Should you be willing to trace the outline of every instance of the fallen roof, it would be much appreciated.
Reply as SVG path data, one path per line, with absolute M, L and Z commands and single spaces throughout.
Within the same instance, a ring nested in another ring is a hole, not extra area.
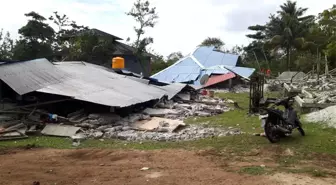
M 184 84 L 176 84 L 165 86 L 160 86 L 150 85 L 148 80 L 144 79 L 139 79 L 133 76 L 128 76 L 119 74 L 108 68 L 84 62 L 62 62 L 52 63 L 45 59 L 39 59 L 22 62 L 7 63 L 0 65 L 0 74 L 1 79 L 20 95 L 34 91 L 70 97 L 75 99 L 102 105 L 114 107 L 126 107 L 137 104 L 159 99 L 167 95 L 170 99 L 187 86 Z
M 253 73 L 256 70 L 253 68 L 239 67 L 235 66 L 219 65 L 218 66 L 214 66 L 209 68 L 207 68 L 207 70 L 212 72 L 212 74 L 226 74 L 230 72 L 234 73 L 244 78 L 249 79 L 249 78 Z M 226 72 L 227 71 L 229 72 Z
M 159 81 L 169 83 L 179 82 L 180 83 L 190 82 L 195 85 L 199 85 L 199 81 L 201 76 L 205 74 L 209 75 L 214 74 L 227 74 L 231 72 L 243 77 L 247 78 L 253 73 L 255 69 L 242 67 L 235 67 L 240 56 L 232 54 L 227 54 L 220 51 L 216 51 L 214 47 L 209 47 L 203 46 L 197 48 L 197 49 L 167 68 L 151 76 Z
M 28 62 L 12 62 L 2 63 L 0 66 L 0 79 L 10 86 L 16 92 L 21 95 L 38 90 L 39 89 L 48 85 L 59 83 L 65 80 L 69 75 L 58 69 L 54 67 L 52 63 L 51 63 L 46 59 L 35 59 L 37 60 L 32 60 Z
M 205 87 L 207 87 L 220 83 L 229 79 L 231 79 L 237 76 L 233 73 L 226 73 L 228 74 L 220 75 L 215 75 L 211 76 L 207 82 L 204 86 Z
M 192 54 L 196 60 L 206 68 L 217 65 L 223 65 L 232 66 L 236 66 L 237 62 L 239 58 L 239 55 L 231 54 L 222 52 L 222 51 L 215 50 L 215 47 L 198 47 Z
M 189 87 L 190 88 L 196 89 L 195 88 L 190 86 L 186 84 L 176 83 L 171 83 L 173 84 L 168 84 L 170 85 L 160 87 L 160 88 L 165 90 L 166 91 L 166 95 L 168 95 L 168 99 L 170 99 L 177 95 L 180 92 L 184 89 Z
M 75 99 L 113 107 L 125 107 L 161 98 L 167 93 L 164 90 L 157 87 L 136 81 L 129 77 L 112 72 L 106 68 L 85 62 L 61 62 L 59 63 L 55 63 L 56 68 L 66 73 L 72 74 L 71 78 L 60 83 L 47 86 L 36 91 L 46 93 L 74 97 Z

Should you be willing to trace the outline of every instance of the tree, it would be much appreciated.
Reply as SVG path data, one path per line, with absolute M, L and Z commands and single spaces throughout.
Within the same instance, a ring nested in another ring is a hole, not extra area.
M 217 48 L 218 49 L 222 49 L 223 46 L 224 48 L 225 43 L 219 38 L 213 37 L 209 37 L 207 38 L 199 45 L 204 46 L 213 46 Z
M 325 35 L 327 37 L 326 40 L 326 47 L 324 51 L 326 56 L 329 57 L 336 57 L 336 5 L 333 5 L 333 7 L 329 9 L 323 11 L 318 17 L 318 22 L 321 28 L 321 30 Z
M 175 62 L 180 59 L 183 58 L 183 54 L 180 52 L 174 52 L 172 53 L 167 56 L 167 60 L 170 61 L 175 61 Z
M 309 29 L 314 23 L 314 16 L 309 15 L 305 17 L 306 8 L 297 7 L 296 2 L 288 1 L 280 6 L 280 10 L 275 14 L 271 14 L 268 22 L 264 25 L 260 25 L 250 26 L 248 29 L 256 32 L 246 36 L 254 40 L 249 46 L 245 47 L 245 51 L 248 50 L 253 51 L 255 57 L 260 58 L 267 58 L 271 60 L 275 58 L 276 55 L 286 54 L 286 62 L 287 70 L 290 70 L 291 60 L 291 55 L 293 51 L 297 51 L 302 50 L 305 43 L 306 43 L 305 36 L 309 33 Z
M 271 15 L 270 21 L 266 26 L 265 37 L 269 39 L 267 43 L 269 47 L 273 48 L 274 50 L 283 49 L 285 50 L 287 61 L 287 70 L 290 70 L 290 65 L 291 61 L 290 57 L 292 49 L 301 49 L 304 43 L 304 37 L 308 32 L 309 28 L 313 23 L 315 17 L 310 15 L 305 17 L 304 15 L 308 8 L 297 7 L 296 2 L 288 1 L 280 6 L 281 10 L 277 12 L 277 15 Z
M 142 38 L 142 37 L 145 33 L 145 29 L 148 28 L 152 28 L 155 26 L 156 22 L 159 17 L 156 11 L 156 7 L 150 7 L 150 5 L 149 1 L 137 0 L 136 1 L 131 10 L 127 13 L 125 13 L 129 16 L 132 16 L 138 24 L 138 27 L 135 26 L 134 29 L 136 33 L 136 38 L 133 44 L 133 45 L 136 49 L 136 53 L 137 55 L 141 55 L 145 53 L 146 52 L 146 48 L 149 44 L 153 43 L 153 38 L 149 37 L 146 37 Z
M 94 38 L 96 35 L 85 32 L 89 30 L 88 26 L 77 25 L 75 21 L 71 21 L 69 17 L 65 14 L 61 15 L 57 11 L 52 13 L 54 14 L 48 18 L 56 25 L 57 29 L 55 33 L 55 39 L 54 37 L 55 42 L 53 44 L 53 49 L 56 57 L 61 57 L 61 60 L 67 59 L 70 60 L 82 60 L 90 62 L 93 56 L 99 55 L 94 52 L 98 50 L 93 50 L 93 48 L 102 45 L 102 43 L 98 43 L 98 38 Z
M 110 61 L 110 58 L 115 50 L 114 45 L 114 41 L 111 39 L 106 38 L 104 39 L 99 38 L 97 35 L 91 32 L 86 32 L 79 35 L 78 35 L 71 40 L 71 45 L 69 49 L 68 59 L 71 60 L 85 61 L 98 64 L 107 64 L 108 61 Z
M 17 42 L 13 50 L 14 55 L 14 59 L 21 60 L 29 60 L 44 57 L 51 59 L 53 55 L 52 44 L 54 40 L 54 36 L 55 32 L 52 27 L 50 27 L 46 22 L 45 24 L 46 18 L 33 11 L 24 15 L 30 19 L 26 25 L 19 29 L 20 38 Z
M 54 50 L 59 51 L 68 48 L 71 44 L 70 42 L 74 35 L 78 35 L 79 33 L 83 31 L 88 30 L 88 26 L 81 26 L 77 25 L 75 21 L 70 21 L 69 17 L 65 14 L 61 15 L 56 11 L 54 11 L 52 16 L 49 17 L 49 21 L 50 20 L 56 25 L 57 29 L 55 33 L 55 37 Z
M 8 31 L 4 37 L 3 33 L 3 29 L 1 29 L 0 32 L 0 61 L 11 60 L 13 56 L 12 49 L 13 51 L 14 43 L 12 39 L 11 40 L 10 34 Z

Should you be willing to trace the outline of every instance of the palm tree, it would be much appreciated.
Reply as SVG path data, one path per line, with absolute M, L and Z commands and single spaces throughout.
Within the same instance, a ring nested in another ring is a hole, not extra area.
M 296 2 L 288 1 L 280 6 L 281 10 L 277 12 L 277 15 L 271 15 L 270 20 L 266 26 L 266 37 L 270 38 L 266 44 L 268 46 L 276 50 L 280 49 L 285 50 L 287 61 L 287 69 L 290 70 L 290 57 L 292 49 L 301 49 L 304 43 L 304 38 L 310 27 L 314 21 L 314 16 L 304 16 L 304 15 L 308 8 L 302 8 L 297 6 Z

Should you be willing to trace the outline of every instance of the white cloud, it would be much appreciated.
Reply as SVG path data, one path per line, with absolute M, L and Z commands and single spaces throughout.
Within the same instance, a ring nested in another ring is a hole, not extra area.
M 198 0 L 149 0 L 156 7 L 159 14 L 159 21 L 155 28 L 147 30 L 147 35 L 154 37 L 154 43 L 151 47 L 156 51 L 165 56 L 175 51 L 182 51 L 184 55 L 188 53 L 206 37 L 219 37 L 224 40 L 228 47 L 235 45 L 247 44 L 248 40 L 244 35 L 248 32 L 244 28 L 249 25 L 258 24 L 262 24 L 266 21 L 269 14 L 277 10 L 280 4 L 284 3 L 286 0 Z M 65 14 L 78 23 L 102 30 L 125 39 L 128 37 L 134 38 L 135 34 L 133 28 L 135 22 L 125 14 L 132 7 L 134 0 L 31 0 L 29 1 L 21 0 L 2 1 L 2 11 L 0 11 L 0 27 L 10 32 L 17 38 L 17 30 L 27 22 L 24 13 L 31 11 L 35 11 L 47 17 L 51 15 L 54 10 Z M 316 14 L 327 8 L 331 8 L 333 3 L 329 0 L 299 0 L 297 5 L 309 8 L 308 14 Z

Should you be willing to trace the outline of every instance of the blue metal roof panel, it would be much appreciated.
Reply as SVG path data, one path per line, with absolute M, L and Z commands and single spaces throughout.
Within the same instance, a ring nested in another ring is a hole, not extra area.
M 230 71 L 240 76 L 245 78 L 249 78 L 253 73 L 255 70 L 254 68 L 240 67 L 231 66 L 221 65 L 216 65 L 218 66 L 214 66 L 207 69 L 205 70 L 211 72 L 215 74 L 216 72 L 223 72 Z M 224 74 L 226 73 L 216 73 L 218 74 Z
M 239 56 L 240 55 L 229 54 L 214 50 L 215 49 L 214 47 L 210 47 L 202 46 L 195 50 L 195 51 L 193 54 L 193 55 L 205 68 L 210 67 L 218 65 L 225 65 L 232 66 L 236 66 Z
M 162 71 L 157 73 L 150 77 L 159 80 L 157 81 L 166 82 L 186 82 L 194 80 L 199 76 L 201 68 L 196 64 L 192 58 L 189 57 L 182 59 L 171 66 L 167 68 Z
M 254 68 L 240 67 L 229 66 L 225 66 L 226 68 L 227 69 L 240 76 L 245 78 L 249 78 L 253 73 L 255 70 Z
M 216 69 L 208 69 L 206 70 L 206 74 L 210 75 L 213 74 L 226 74 L 230 72 L 230 71 L 224 68 L 225 69 L 221 69 L 220 68 Z

